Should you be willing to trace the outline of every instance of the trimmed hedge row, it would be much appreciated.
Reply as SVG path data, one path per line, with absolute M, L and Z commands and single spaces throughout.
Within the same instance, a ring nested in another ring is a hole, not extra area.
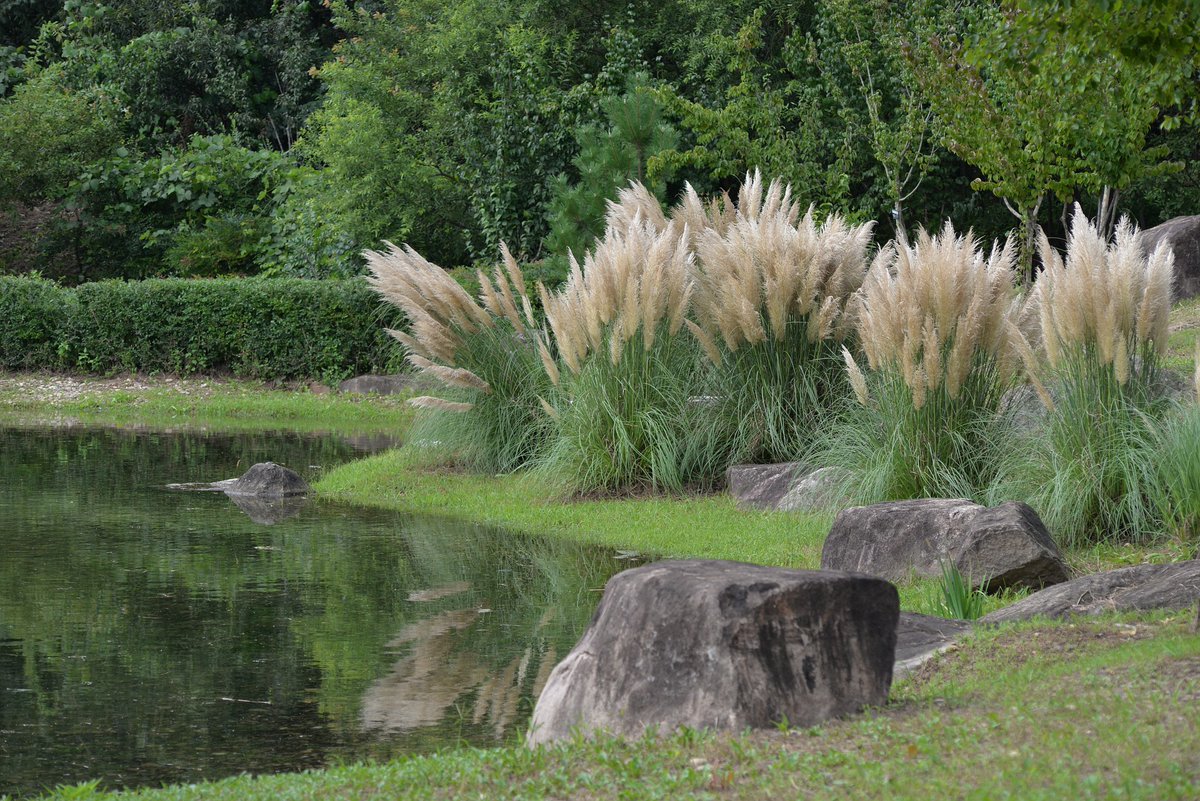
M 382 303 L 363 280 L 248 279 L 109 281 L 89 283 L 70 290 L 38 277 L 4 276 L 0 278 L 0 368 L 11 370 L 52 369 L 104 374 L 121 371 L 230 374 L 257 379 L 317 378 L 331 382 L 354 374 L 399 369 L 401 351 L 382 329 L 400 325 L 399 313 Z

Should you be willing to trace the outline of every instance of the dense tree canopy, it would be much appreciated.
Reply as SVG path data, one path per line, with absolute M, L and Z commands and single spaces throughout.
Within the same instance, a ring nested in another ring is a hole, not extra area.
M 108 276 L 283 273 L 317 278 L 360 271 L 359 251 L 385 240 L 404 241 L 446 267 L 493 260 L 502 241 L 525 263 L 587 248 L 606 201 L 631 177 L 644 180 L 668 203 L 688 181 L 703 193 L 732 188 L 749 168 L 788 179 L 802 202 L 878 223 L 880 237 L 951 219 L 984 237 L 1002 235 L 1016 222 L 1062 230 L 1061 210 L 1076 199 L 1108 219 L 1127 209 L 1144 225 L 1200 209 L 1200 165 L 1195 130 L 1200 5 L 1192 0 L 1110 3 L 1100 0 L 664 0 L 602 0 L 585 4 L 554 0 L 193 0 L 183 1 L 0 2 L 0 271 L 40 270 L 75 281 Z

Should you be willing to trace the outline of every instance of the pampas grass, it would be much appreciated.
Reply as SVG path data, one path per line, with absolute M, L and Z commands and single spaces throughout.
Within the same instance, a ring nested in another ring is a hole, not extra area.
M 1161 515 L 1154 500 L 1159 491 L 1155 461 L 1160 439 L 1157 430 L 1170 404 L 1164 397 L 1157 364 L 1167 344 L 1173 255 L 1163 246 L 1147 256 L 1139 232 L 1124 218 L 1109 243 L 1077 208 L 1064 261 L 1042 235 L 1039 246 L 1044 269 L 1034 286 L 1032 299 L 1040 324 L 1040 348 L 1047 367 L 1046 379 L 1053 396 L 1044 426 L 1021 442 L 999 491 L 1027 499 L 1038 510 L 1052 532 L 1065 545 L 1146 539 L 1161 530 Z
M 697 236 L 696 290 L 693 305 L 696 322 L 687 324 L 711 364 L 712 421 L 725 432 L 729 461 L 781 461 L 795 459 L 810 448 L 814 435 L 836 401 L 849 391 L 840 362 L 840 347 L 850 329 L 847 304 L 864 279 L 871 225 L 850 226 L 835 213 L 818 226 L 811 207 L 802 218 L 789 189 L 777 180 L 766 187 L 757 171 L 744 181 L 732 218 L 718 211 L 704 216 L 708 223 Z M 698 203 L 687 199 L 689 217 L 698 216 Z
M 675 490 L 711 476 L 715 469 L 703 464 L 705 449 L 696 445 L 695 408 L 688 401 L 695 388 L 696 355 L 688 339 L 679 336 L 693 289 L 686 223 L 652 216 L 644 219 L 637 209 L 625 223 L 612 226 L 581 266 L 572 256 L 571 276 L 557 294 L 539 288 L 552 342 L 540 342 L 548 374 L 559 383 L 554 444 L 545 455 L 538 471 L 571 492 L 586 493 L 645 488 Z M 550 351 L 556 351 L 561 370 L 551 360 Z
M 414 398 L 409 402 L 420 410 L 409 439 L 417 445 L 433 443 L 434 459 L 455 461 L 470 469 L 489 472 L 508 472 L 528 465 L 545 440 L 551 421 L 543 407 L 553 387 L 544 371 L 534 332 L 536 322 L 521 269 L 506 248 L 502 246 L 502 261 L 489 277 L 479 272 L 480 296 L 478 303 L 444 269 L 426 260 L 409 247 L 399 248 L 389 243 L 386 252 L 367 251 L 365 255 L 372 274 L 369 279 L 377 293 L 403 310 L 409 322 L 407 331 L 389 331 L 408 351 L 408 360 L 420 373 L 442 385 L 442 393 Z
M 1020 352 L 1030 350 L 1016 324 L 1020 310 L 1015 298 L 1015 252 L 1011 239 L 985 255 L 972 236 L 959 236 L 948 223 L 937 237 L 921 230 L 914 245 L 891 245 L 875 256 L 858 299 L 856 326 L 866 370 L 848 349 L 842 352 L 855 398 L 823 440 L 821 463 L 846 467 L 853 479 L 846 492 L 857 501 L 872 502 L 919 497 L 983 497 L 995 474 L 997 452 L 1002 446 L 1008 428 L 999 411 L 1003 394 L 1010 384 Z

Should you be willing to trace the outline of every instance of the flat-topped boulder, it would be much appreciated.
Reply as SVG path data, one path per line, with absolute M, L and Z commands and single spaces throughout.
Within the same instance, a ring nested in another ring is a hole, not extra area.
M 610 580 L 591 624 L 571 653 L 554 668 L 534 710 L 527 742 L 537 744 L 600 730 L 635 738 L 650 728 L 663 732 L 686 726 L 736 731 L 773 726 L 785 719 L 793 725 L 808 726 L 885 702 L 892 678 L 899 608 L 896 588 L 882 579 L 846 573 L 769 568 L 733 562 L 688 560 L 659 562 L 622 572 Z
M 897 632 L 897 640 L 893 678 L 898 679 L 911 673 L 938 654 L 948 649 L 975 630 L 975 624 L 970 621 L 944 618 L 916 613 L 903 612 L 900 616 Z
M 821 569 L 860 572 L 900 582 L 912 577 L 939 578 L 944 564 L 950 563 L 977 588 L 985 586 L 991 592 L 1010 587 L 1039 588 L 1067 580 L 1068 574 L 1063 557 L 1037 514 L 1027 504 L 1011 502 L 988 508 L 964 499 L 917 499 L 850 508 L 839 513 L 823 546 Z
M 1112 611 L 1143 611 L 1163 609 L 1185 609 L 1200 601 L 1200 559 L 1177 563 L 1133 566 L 1080 577 L 1030 595 L 1018 602 L 984 616 L 980 622 L 995 623 L 1040 617 L 1061 618 L 1076 615 L 1094 615 Z

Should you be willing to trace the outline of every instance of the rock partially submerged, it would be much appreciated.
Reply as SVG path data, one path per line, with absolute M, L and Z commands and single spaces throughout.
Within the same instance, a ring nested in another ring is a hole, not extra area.
M 261 497 L 288 497 L 306 495 L 312 490 L 307 482 L 294 471 L 272 462 L 254 464 L 240 477 L 229 482 L 221 482 L 223 491 L 229 495 L 235 495 Z
M 1187 608 L 1200 601 L 1200 559 L 1185 562 L 1155 565 L 1139 565 L 1081 577 L 1037 592 L 1014 604 L 986 615 L 980 622 L 995 623 L 1039 617 L 1060 618 L 1075 615 L 1094 615 L 1112 611 L 1138 611 Z
M 303 508 L 311 488 L 305 480 L 292 470 L 272 462 L 254 464 L 241 477 L 208 483 L 167 484 L 169 490 L 223 492 L 256 523 L 271 525 L 294 516 Z
M 963 499 L 921 499 L 850 508 L 839 513 L 823 546 L 821 569 L 861 572 L 900 582 L 912 577 L 940 578 L 943 563 L 950 562 L 977 588 L 985 586 L 991 592 L 1010 587 L 1038 588 L 1067 580 L 1067 570 L 1063 557 L 1036 513 L 1024 503 L 1011 502 L 995 507 L 985 507 Z
M 834 572 L 790 570 L 719 561 L 665 561 L 625 571 L 611 579 L 591 624 L 571 653 L 555 667 L 534 710 L 528 741 L 533 745 L 599 730 L 637 737 L 650 727 L 664 732 L 684 726 L 732 730 L 773 726 L 782 719 L 804 727 L 885 702 L 891 682 L 899 614 L 898 594 L 894 586 L 878 578 Z

